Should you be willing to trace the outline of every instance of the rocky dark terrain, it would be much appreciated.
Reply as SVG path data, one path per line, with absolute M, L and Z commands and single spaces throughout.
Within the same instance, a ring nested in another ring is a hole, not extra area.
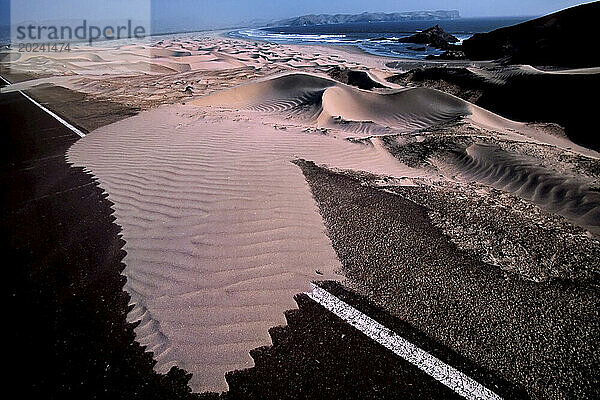
M 370 90 L 374 88 L 383 88 L 384 86 L 377 82 L 371 79 L 368 74 L 364 71 L 360 71 L 352 70 L 348 68 L 342 68 L 336 66 L 327 71 L 327 74 L 338 81 L 357 87 L 361 89 Z
M 595 132 L 588 128 L 595 124 L 594 102 L 589 100 L 600 87 L 600 76 L 596 74 L 562 74 L 524 73 L 518 66 L 506 66 L 487 70 L 487 78 L 466 68 L 460 67 L 449 68 L 439 67 L 417 68 L 388 78 L 389 82 L 411 86 L 426 86 L 447 92 L 506 117 L 525 122 L 550 122 L 558 124 L 565 128 L 566 135 L 574 142 L 596 150 L 600 149 L 600 140 Z
M 448 48 L 448 45 L 459 41 L 459 39 L 454 36 L 450 34 L 445 32 L 439 25 L 436 25 L 430 28 L 429 28 L 422 32 L 417 33 L 408 37 L 400 38 L 396 41 L 404 43 L 426 44 L 430 46 L 435 48 L 444 49 Z
M 462 47 L 467 59 L 476 60 L 504 59 L 512 63 L 569 67 L 594 67 L 600 65 L 600 57 L 597 51 L 597 24 L 600 17 L 600 2 L 593 2 L 561 11 L 516 25 L 495 30 L 488 33 L 476 34 L 471 38 L 464 41 Z

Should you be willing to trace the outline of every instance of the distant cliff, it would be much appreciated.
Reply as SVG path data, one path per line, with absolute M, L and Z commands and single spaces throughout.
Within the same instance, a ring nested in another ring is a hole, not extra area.
M 474 60 L 480 60 L 503 59 L 512 63 L 570 67 L 595 67 L 600 66 L 600 55 L 598 51 L 598 23 L 600 19 L 600 2 L 594 2 L 570 8 L 516 25 L 499 29 L 488 33 L 476 34 L 471 38 L 464 41 L 462 47 L 467 58 Z
M 341 14 L 331 15 L 327 14 L 311 15 L 306 15 L 273 22 L 268 24 L 268 26 L 307 26 L 329 24 L 360 23 L 375 22 L 394 22 L 414 20 L 441 20 L 456 19 L 460 18 L 459 11 L 455 10 L 447 11 L 439 10 L 437 11 L 425 11 L 392 13 L 377 13 L 347 14 Z

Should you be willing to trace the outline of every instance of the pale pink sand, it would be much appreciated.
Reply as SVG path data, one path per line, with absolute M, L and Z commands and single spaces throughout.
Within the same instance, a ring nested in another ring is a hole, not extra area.
M 285 323 L 283 311 L 295 307 L 293 295 L 310 289 L 309 281 L 320 279 L 337 279 L 335 272 L 340 266 L 300 169 L 289 161 L 304 158 L 342 168 L 402 174 L 401 164 L 379 149 L 317 134 L 302 133 L 299 129 L 280 130 L 252 121 L 199 117 L 201 109 L 193 106 L 165 106 L 97 130 L 75 144 L 68 153 L 69 161 L 92 172 L 114 203 L 116 222 L 122 226 L 125 241 L 127 289 L 135 306 L 129 320 L 143 320 L 136 330 L 137 339 L 155 353 L 159 371 L 165 372 L 175 364 L 193 373 L 192 387 L 196 390 L 226 390 L 224 372 L 253 366 L 248 350 L 270 343 L 268 328 Z
M 16 72 L 30 73 L 41 78 L 51 78 L 40 81 L 34 80 L 13 88 L 7 87 L 1 91 L 20 90 L 43 83 L 50 83 L 85 93 L 94 98 L 114 101 L 147 109 L 162 104 L 171 104 L 206 94 L 280 72 L 293 70 L 314 73 L 323 73 L 333 66 L 351 67 L 364 70 L 369 69 L 374 75 L 387 76 L 392 73 L 385 65 L 385 58 L 349 51 L 343 47 L 299 46 L 286 46 L 275 44 L 221 38 L 216 33 L 204 32 L 155 38 L 149 43 L 137 45 L 124 45 L 120 43 L 103 43 L 94 47 L 82 46 L 73 46 L 71 52 L 53 53 L 12 53 L 14 60 L 7 65 Z M 187 87 L 192 87 L 192 93 L 184 92 Z

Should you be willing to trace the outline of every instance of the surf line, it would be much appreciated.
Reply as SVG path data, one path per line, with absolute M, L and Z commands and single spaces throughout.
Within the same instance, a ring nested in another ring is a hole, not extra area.
M 39 103 L 35 100 L 19 89 L 18 92 L 35 105 L 51 116 L 67 128 L 82 138 L 86 136 L 86 134 L 53 112 Z M 12 84 L 8 80 L 1 76 L 0 77 L 7 85 Z
M 313 284 L 313 291 L 305 293 L 310 298 L 367 336 L 417 367 L 464 398 L 471 400 L 483 399 L 498 400 L 503 399 L 493 392 L 466 375 L 416 346 L 392 331 L 317 285 Z

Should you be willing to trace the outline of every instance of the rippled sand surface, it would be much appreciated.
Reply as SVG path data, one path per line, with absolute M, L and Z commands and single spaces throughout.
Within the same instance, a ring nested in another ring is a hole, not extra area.
M 122 226 L 125 241 L 127 289 L 135 306 L 129 320 L 142 320 L 136 331 L 138 340 L 155 353 L 159 371 L 166 371 L 174 364 L 194 373 L 191 384 L 195 390 L 226 390 L 224 372 L 253 366 L 248 350 L 270 343 L 268 328 L 285 323 L 283 311 L 295 307 L 293 295 L 310 289 L 310 280 L 339 278 L 335 273 L 340 267 L 309 189 L 299 168 L 290 161 L 305 158 L 336 167 L 369 171 L 376 173 L 391 172 L 402 173 L 402 165 L 382 149 L 295 129 L 283 130 L 251 121 L 201 117 L 197 106 L 163 106 L 99 129 L 78 142 L 68 152 L 68 161 L 92 171 L 115 204 L 117 223 Z

